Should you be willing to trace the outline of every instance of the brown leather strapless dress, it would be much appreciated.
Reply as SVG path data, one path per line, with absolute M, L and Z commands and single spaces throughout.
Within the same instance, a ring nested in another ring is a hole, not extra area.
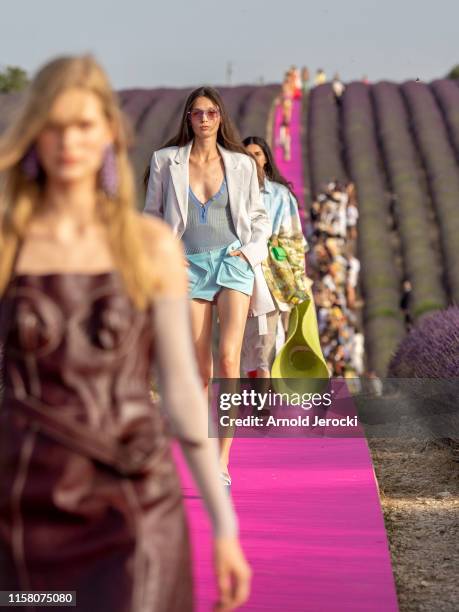
M 14 278 L 0 303 L 3 391 L 0 408 L 0 590 L 76 591 L 77 609 L 86 612 L 184 612 L 193 609 L 189 543 L 179 479 L 171 455 L 169 438 L 162 416 L 149 399 L 150 375 L 154 345 L 151 310 L 139 313 L 129 301 L 117 272 L 93 275 L 79 274 L 20 275 Z

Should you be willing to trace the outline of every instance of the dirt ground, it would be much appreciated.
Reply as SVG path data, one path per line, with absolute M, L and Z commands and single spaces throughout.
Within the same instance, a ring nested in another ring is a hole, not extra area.
M 424 441 L 417 439 L 368 439 L 380 491 L 381 503 L 383 509 L 399 603 L 400 612 L 457 612 L 459 608 L 459 476 L 459 463 L 454 461 L 451 449 L 436 441 Z

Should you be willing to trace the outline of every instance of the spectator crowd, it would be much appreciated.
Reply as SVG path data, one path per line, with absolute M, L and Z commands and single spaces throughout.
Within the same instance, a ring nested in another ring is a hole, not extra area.
M 357 377 L 364 373 L 364 339 L 361 329 L 360 316 L 361 300 L 358 294 L 358 282 L 361 263 L 355 255 L 357 232 L 358 210 L 354 183 L 343 184 L 333 180 L 316 198 L 311 207 L 311 221 L 308 239 L 310 246 L 308 261 L 309 276 L 314 280 L 313 289 L 317 312 L 321 345 L 330 373 L 334 376 Z

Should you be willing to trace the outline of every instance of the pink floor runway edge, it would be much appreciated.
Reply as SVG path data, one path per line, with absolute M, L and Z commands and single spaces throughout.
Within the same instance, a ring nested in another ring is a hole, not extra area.
M 384 524 L 369 450 L 365 438 L 317 438 L 263 439 L 238 438 L 234 440 L 230 469 L 233 480 L 232 495 L 239 519 L 242 544 L 254 572 L 252 596 L 242 610 L 266 612 L 396 612 L 398 608 Z M 215 581 L 212 569 L 210 528 L 202 504 L 181 457 L 176 454 L 184 484 L 184 492 L 191 530 L 194 553 L 197 611 L 204 612 L 211 610 L 216 598 Z M 280 151 L 275 151 L 283 173 L 291 180 L 302 199 L 302 170 L 299 132 L 300 122 L 300 102 L 295 102 L 293 110 L 292 141 L 292 161 L 284 164 L 279 158 Z M 280 120 L 276 113 L 276 128 Z

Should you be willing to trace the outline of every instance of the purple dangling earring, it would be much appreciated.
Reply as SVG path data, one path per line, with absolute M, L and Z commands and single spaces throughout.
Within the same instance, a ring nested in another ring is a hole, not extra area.
M 29 180 L 35 180 L 38 178 L 40 171 L 40 165 L 35 145 L 32 145 L 24 156 L 21 161 L 21 167 L 24 173 Z
M 102 166 L 100 172 L 100 180 L 102 188 L 108 197 L 113 198 L 117 195 L 118 189 L 118 175 L 115 151 L 113 144 L 107 146 L 105 151 Z

